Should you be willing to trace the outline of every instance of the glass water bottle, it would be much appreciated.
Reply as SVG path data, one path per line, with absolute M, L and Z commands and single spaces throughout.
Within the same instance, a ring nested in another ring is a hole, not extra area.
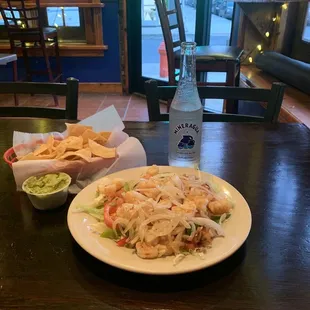
M 191 167 L 198 168 L 200 160 L 203 108 L 198 93 L 196 77 L 196 58 L 195 54 L 196 50 L 196 42 L 183 42 L 181 45 L 181 63 L 180 67 L 181 71 L 178 86 L 170 108 L 169 117 L 169 165 L 174 166 Z

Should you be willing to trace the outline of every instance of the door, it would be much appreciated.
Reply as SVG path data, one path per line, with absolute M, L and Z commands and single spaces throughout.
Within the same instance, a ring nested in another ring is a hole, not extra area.
M 157 12 L 154 12 L 155 6 L 154 0 L 135 0 L 135 5 L 127 5 L 128 35 L 128 52 L 129 74 L 129 86 L 130 92 L 144 93 L 144 83 L 148 78 L 157 79 L 162 84 L 166 84 L 168 79 L 164 48 L 164 40 Z M 230 40 L 234 3 L 224 0 L 181 0 L 181 5 L 187 41 L 195 41 L 199 45 L 229 45 Z M 225 80 L 225 74 L 212 73 L 208 75 L 208 80 Z M 174 0 L 166 0 L 167 6 L 170 10 L 174 8 Z M 178 38 L 178 30 L 173 28 L 172 32 L 175 42 Z M 170 15 L 170 18 L 175 18 L 175 15 Z M 175 24 L 171 19 L 169 24 Z
M 300 2 L 298 10 L 298 16 L 296 28 L 294 37 L 295 39 L 293 44 L 293 48 L 291 57 L 305 62 L 310 63 L 310 2 Z
M 160 26 L 160 23 L 156 8 L 156 6 L 154 2 L 154 0 L 142 0 L 141 3 L 141 13 L 142 27 L 156 27 Z

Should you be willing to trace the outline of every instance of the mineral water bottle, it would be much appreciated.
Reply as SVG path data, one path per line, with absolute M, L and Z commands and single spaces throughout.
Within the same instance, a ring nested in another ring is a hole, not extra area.
M 181 45 L 181 69 L 179 81 L 175 96 L 174 95 L 169 114 L 169 165 L 174 166 L 193 167 L 198 169 L 200 160 L 201 140 L 203 109 L 198 92 L 196 78 L 196 59 L 195 55 L 196 47 L 196 42 L 183 42 Z

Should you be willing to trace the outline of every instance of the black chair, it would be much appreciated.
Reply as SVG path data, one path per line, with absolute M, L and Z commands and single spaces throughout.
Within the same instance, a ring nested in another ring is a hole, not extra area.
M 79 81 L 73 78 L 69 78 L 66 83 L 45 83 L 23 82 L 0 82 L 0 94 L 9 94 L 13 93 L 20 94 L 48 94 L 62 96 L 66 96 L 66 105 L 65 109 L 58 108 L 24 107 L 15 106 L 13 107 L 0 107 L 0 117 L 28 117 L 41 118 L 60 119 L 77 120 L 78 106 L 78 91 Z
M 240 74 L 240 58 L 243 52 L 242 48 L 231 46 L 198 46 L 196 50 L 196 72 L 226 72 L 226 80 L 224 83 L 220 82 L 204 82 L 203 85 L 224 86 L 239 86 Z M 167 53 L 169 80 L 169 85 L 177 85 L 176 76 L 180 74 L 175 71 L 180 68 L 180 47 L 182 42 L 186 41 L 185 31 L 182 12 L 180 4 L 180 0 L 174 0 L 175 9 L 170 10 L 168 9 L 166 0 L 155 0 L 156 5 L 161 24 L 163 34 Z M 226 107 L 234 113 L 237 111 L 237 106 L 233 103 Z M 177 41 L 174 41 L 173 30 L 177 29 L 178 36 Z M 171 24 L 171 16 L 175 16 L 176 24 Z
M 204 113 L 203 117 L 203 121 L 218 122 L 268 122 L 273 123 L 277 122 L 283 98 L 285 88 L 285 84 L 279 83 L 273 83 L 271 89 L 246 88 L 215 86 L 202 86 L 198 87 L 199 94 L 201 99 L 216 99 L 239 100 L 262 102 L 266 102 L 267 105 L 264 117 L 225 113 L 221 114 L 211 113 Z M 157 80 L 149 80 L 145 82 L 145 86 L 149 117 L 150 121 L 169 121 L 169 114 L 161 114 L 160 109 L 160 100 L 171 100 L 174 96 L 177 86 L 158 86 Z
M 44 27 L 42 12 L 40 5 L 40 0 L 31 1 L 21 0 L 3 0 L 1 3 L 0 11 L 7 30 L 11 48 L 11 53 L 15 54 L 22 53 L 24 60 L 26 72 L 26 78 L 28 82 L 32 81 L 33 75 L 40 74 L 47 74 L 49 82 L 62 82 L 62 75 L 57 28 L 55 27 Z M 42 52 L 46 66 L 46 70 L 42 71 L 34 71 L 31 67 L 28 52 L 33 50 Z M 55 54 L 56 66 L 56 75 L 54 77 L 48 54 L 48 48 L 53 48 Z M 14 82 L 18 80 L 17 62 L 13 62 L 13 74 Z M 54 96 L 55 105 L 58 106 L 58 100 L 56 96 Z M 18 100 L 15 95 L 15 105 L 18 105 Z

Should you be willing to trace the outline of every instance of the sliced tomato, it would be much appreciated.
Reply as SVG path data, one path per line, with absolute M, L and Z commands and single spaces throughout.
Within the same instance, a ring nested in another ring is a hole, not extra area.
M 113 228 L 113 222 L 114 222 L 112 218 L 111 219 L 111 214 L 115 213 L 117 208 L 116 206 L 112 206 L 108 204 L 107 203 L 104 207 L 104 221 L 106 225 L 110 228 Z
M 116 242 L 117 246 L 122 247 L 124 247 L 126 245 L 127 241 L 127 237 L 125 237 Z
M 194 250 L 195 248 L 195 244 L 193 243 L 186 243 L 185 246 L 186 249 L 190 250 Z

